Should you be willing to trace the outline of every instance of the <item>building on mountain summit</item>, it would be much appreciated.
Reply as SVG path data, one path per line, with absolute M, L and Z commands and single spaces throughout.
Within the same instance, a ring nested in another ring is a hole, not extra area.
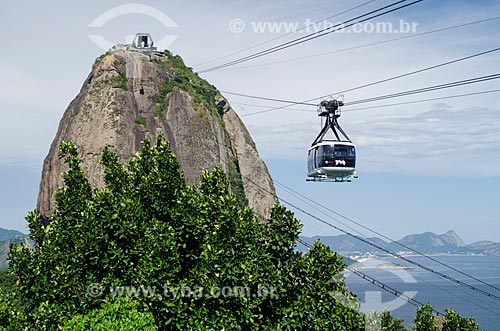
M 147 55 L 151 55 L 153 54 L 162 56 L 164 53 L 158 51 L 154 44 L 152 37 L 149 33 L 137 33 L 134 38 L 132 44 L 118 44 L 112 47 L 111 50 L 122 50 L 135 51 Z

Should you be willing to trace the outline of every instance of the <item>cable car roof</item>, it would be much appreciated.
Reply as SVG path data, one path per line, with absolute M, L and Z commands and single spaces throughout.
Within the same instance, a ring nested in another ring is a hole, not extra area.
M 348 141 L 328 140 L 324 140 L 317 142 L 317 143 L 309 148 L 309 150 L 311 150 L 319 146 L 330 145 L 328 146 L 336 145 L 351 146 L 355 147 L 357 146 L 353 143 Z

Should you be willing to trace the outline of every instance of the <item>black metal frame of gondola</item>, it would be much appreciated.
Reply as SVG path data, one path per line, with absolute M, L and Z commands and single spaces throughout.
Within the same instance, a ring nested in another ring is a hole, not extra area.
M 325 123 L 319 134 L 313 142 L 311 146 L 313 146 L 322 141 L 329 129 L 331 129 L 336 137 L 337 141 L 342 142 L 347 142 L 352 143 L 350 139 L 345 132 L 340 126 L 338 122 L 338 118 L 340 117 L 340 107 L 343 106 L 343 101 L 331 100 L 329 101 L 324 101 L 319 105 L 318 110 L 318 116 L 325 117 L 326 119 Z M 343 136 L 346 140 L 341 140 L 339 133 Z

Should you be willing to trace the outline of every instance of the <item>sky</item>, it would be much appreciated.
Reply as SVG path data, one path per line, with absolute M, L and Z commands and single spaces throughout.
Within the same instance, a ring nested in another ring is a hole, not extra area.
M 441 234 L 453 228 L 467 243 L 482 240 L 500 241 L 500 166 L 500 92 L 387 107 L 382 105 L 499 89 L 498 80 L 344 108 L 339 122 L 357 146 L 359 178 L 351 183 L 310 183 L 305 181 L 307 149 L 320 130 L 320 122 L 313 107 L 297 106 L 256 115 L 249 114 L 283 104 L 225 94 L 248 128 L 274 179 L 350 218 L 395 239 L 408 234 L 430 231 Z M 2 117 L 0 135 L 0 207 L 3 211 L 0 227 L 28 232 L 24 216 L 35 207 L 42 166 L 60 119 L 70 101 L 77 95 L 96 58 L 106 51 L 107 44 L 123 43 L 137 32 L 150 32 L 160 48 L 167 48 L 183 57 L 187 65 L 199 71 L 305 35 L 298 32 L 231 56 L 226 56 L 285 34 L 284 27 L 302 26 L 338 14 L 327 22 L 339 23 L 391 3 L 386 0 L 376 0 L 347 14 L 342 12 L 367 2 L 366 0 L 272 2 L 268 1 L 96 1 L 76 2 L 54 0 L 6 2 L 0 12 L 0 27 L 3 32 L 0 59 L 0 110 Z M 375 19 L 356 32 L 333 33 L 299 45 L 231 67 L 199 74 L 222 91 L 236 92 L 266 97 L 301 101 L 327 95 L 338 96 L 337 92 L 499 47 L 500 19 L 427 34 L 422 33 L 500 16 L 500 1 L 425 0 L 418 4 Z M 500 51 L 389 82 L 344 93 L 346 102 L 493 74 L 500 72 Z M 304 224 L 304 235 L 336 235 L 340 233 L 296 212 Z M 376 23 L 392 24 L 393 31 L 370 31 Z M 303 207 L 307 207 L 278 187 L 279 196 Z M 400 27 L 415 26 L 414 30 L 401 34 Z M 266 23 L 281 27 L 281 35 Z M 217 61 L 203 63 L 225 56 Z

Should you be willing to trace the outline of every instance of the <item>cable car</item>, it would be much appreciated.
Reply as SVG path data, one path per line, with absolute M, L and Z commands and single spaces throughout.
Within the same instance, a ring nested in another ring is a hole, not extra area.
M 307 181 L 321 181 L 350 182 L 352 178 L 357 178 L 355 166 L 356 166 L 356 145 L 351 141 L 338 122 L 341 112 L 340 107 L 343 106 L 343 101 L 333 100 L 323 100 L 318 107 L 318 116 L 326 118 L 325 123 L 319 134 L 313 142 L 308 151 L 308 177 Z M 335 139 L 323 139 L 330 128 L 333 132 Z

